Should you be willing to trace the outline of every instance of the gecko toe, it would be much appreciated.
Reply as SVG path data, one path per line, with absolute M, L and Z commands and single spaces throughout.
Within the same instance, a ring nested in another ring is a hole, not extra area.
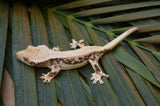
M 70 47 L 74 49 L 76 49 L 77 45 L 75 44 L 70 43 Z
M 96 78 L 93 82 L 93 84 L 96 84 L 97 80 Z
M 91 77 L 90 80 L 94 80 L 94 77 Z
M 77 45 L 77 41 L 74 39 L 72 39 L 72 43 L 70 43 L 70 47 L 74 49 L 76 49 Z
M 43 79 L 43 83 L 46 83 L 47 82 L 46 78 L 44 81 Z
M 106 78 L 109 78 L 109 75 L 105 75 Z
M 48 83 L 52 82 L 50 81 L 52 80 L 48 80 Z
M 105 83 L 100 79 L 99 82 L 101 84 Z
M 44 83 L 50 83 L 51 80 L 50 79 L 42 78 L 44 79 L 43 82 Z
M 39 78 L 41 79 L 45 79 L 45 75 L 43 75 Z
M 43 75 L 42 77 L 41 75 L 40 79 L 44 79 Z
M 47 75 L 49 74 L 46 74 L 42 73 L 42 77 L 41 75 L 40 79 L 44 79 L 43 82 L 44 83 L 50 83 L 52 79 L 53 78 Z
M 98 83 L 103 84 L 104 83 L 101 78 L 101 77 L 105 76 L 104 77 L 108 78 L 110 76 L 105 74 L 106 73 L 101 72 L 99 73 L 92 73 L 91 81 L 92 80 L 93 80 L 93 84 L 96 84 L 96 82 L 100 82 Z

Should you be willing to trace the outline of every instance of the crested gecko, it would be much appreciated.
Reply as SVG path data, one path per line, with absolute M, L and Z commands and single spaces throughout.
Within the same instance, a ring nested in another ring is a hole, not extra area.
M 42 73 L 41 79 L 44 79 L 43 83 L 50 83 L 50 82 L 60 71 L 61 70 L 65 70 L 77 68 L 81 67 L 85 65 L 89 62 L 93 68 L 95 72 L 96 73 L 92 73 L 91 81 L 92 79 L 94 85 L 98 80 L 100 84 L 103 84 L 104 83 L 101 78 L 103 76 L 107 78 L 110 76 L 104 73 L 103 72 L 99 64 L 98 63 L 99 58 L 106 52 L 112 49 L 113 48 L 124 39 L 129 35 L 134 32 L 138 30 L 137 26 L 132 28 L 123 33 L 119 36 L 107 44 L 103 46 L 85 46 L 83 42 L 85 41 L 83 40 L 77 41 L 73 39 L 72 38 L 72 43 L 69 44 L 72 46 L 70 47 L 75 49 L 77 46 L 81 48 L 74 50 L 61 51 L 58 47 L 54 47 L 53 49 L 49 49 L 48 47 L 44 45 L 40 45 L 35 47 L 30 45 L 27 48 L 27 49 L 19 51 L 16 53 L 16 57 L 21 61 L 25 63 L 30 66 L 39 67 L 46 67 L 52 70 L 46 74 Z

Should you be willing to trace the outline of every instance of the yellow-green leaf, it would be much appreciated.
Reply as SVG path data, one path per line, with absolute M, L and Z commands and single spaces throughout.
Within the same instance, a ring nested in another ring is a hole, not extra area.
M 34 69 L 30 67 L 19 61 L 18 60 L 16 57 L 16 52 L 20 50 L 26 49 L 27 46 L 31 44 L 31 33 L 30 28 L 28 15 L 26 6 L 22 3 L 14 3 L 13 9 L 12 26 L 12 52 L 13 70 L 13 74 L 15 97 L 15 105 L 21 105 L 26 106 L 31 105 L 38 106 L 37 92 L 36 85 L 35 77 L 35 73 Z

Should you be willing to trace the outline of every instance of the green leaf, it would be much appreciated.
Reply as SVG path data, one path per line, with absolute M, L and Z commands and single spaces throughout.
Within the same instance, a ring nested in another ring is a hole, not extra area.
M 158 105 L 160 102 L 160 98 L 158 97 L 157 96 L 158 93 L 154 92 L 153 88 L 152 87 L 149 82 L 144 79 L 137 74 L 137 73 L 130 69 L 126 67 L 128 73 L 135 85 L 139 92 L 146 104 L 147 105 L 153 105 L 151 106 Z
M 134 84 L 142 97 L 143 97 L 143 99 L 147 105 L 155 105 L 159 104 L 159 97 L 157 97 L 157 93 L 154 92 L 154 90 L 149 82 L 146 80 L 133 70 L 129 68 L 126 66 L 124 66 L 127 71 L 127 72 L 134 83 Z M 125 46 L 125 47 L 119 46 L 121 50 L 125 52 L 128 53 L 125 51 L 127 51 L 129 50 L 125 48 L 128 46 Z M 134 54 L 134 52 L 132 51 L 128 51 L 131 53 L 129 54 Z M 136 57 L 135 54 L 134 57 Z M 147 90 L 144 90 L 145 89 Z
M 158 102 L 157 101 L 158 99 L 154 96 L 155 94 L 150 92 L 154 91 L 153 90 L 150 86 L 146 85 L 149 84 L 146 80 L 142 80 L 144 79 L 142 78 L 136 74 L 139 78 L 139 80 L 135 80 L 137 81 L 133 80 L 138 84 L 139 84 L 138 82 L 138 81 L 142 82 L 140 84 L 142 84 L 142 86 L 140 85 L 136 85 L 136 88 L 137 86 L 140 93 L 143 97 L 144 99 L 142 100 L 145 100 L 145 103 L 153 105 L 157 105 Z M 106 33 L 111 34 L 109 33 L 105 30 L 102 28 L 96 27 L 98 26 L 93 26 L 92 24 L 88 24 L 88 23 L 75 18 L 69 15 L 70 16 L 63 14 L 64 13 L 58 11 L 54 11 L 55 13 L 61 17 L 64 17 L 70 19 L 68 20 L 72 19 L 70 20 L 80 23 L 79 25 L 82 26 L 87 25 L 85 26 L 89 26 L 101 32 L 102 32 Z M 69 24 L 71 27 L 71 25 L 74 27 L 70 28 L 70 33 L 71 31 L 72 37 L 74 35 L 75 39 L 80 39 L 79 37 L 75 36 L 76 35 L 82 35 L 80 34 L 84 35 L 80 32 L 86 32 L 85 29 L 86 28 L 81 28 L 84 30 L 80 30 L 80 28 L 78 28 L 76 29 L 77 26 L 73 24 Z M 140 29 L 141 33 L 142 31 L 146 32 L 159 30 L 160 29 L 156 26 L 159 26 L 159 24 L 149 24 L 147 25 L 143 25 Z M 84 67 L 81 72 L 83 76 L 85 76 L 86 79 L 87 77 L 87 82 L 89 80 L 87 76 L 85 75 L 89 72 L 85 72 Z M 66 27 L 66 22 L 64 20 L 66 19 L 63 19 L 63 22 Z M 146 89 L 145 91 L 141 88 L 143 88 L 143 87 L 147 89 L 149 90 L 147 91 Z M 98 37 L 93 40 L 99 39 L 99 37 Z M 89 34 L 92 36 L 95 34 Z M 109 67 L 108 65 L 107 69 Z M 88 41 L 88 36 L 87 39 Z M 92 44 L 91 41 L 90 43 Z M 135 70 L 138 71 L 140 70 Z M 134 86 L 133 83 L 132 85 Z M 79 34 L 78 32 L 79 30 Z M 145 83 L 147 82 L 147 84 Z M 143 90 L 143 92 L 141 91 Z M 68 26 L 67 27 L 68 29 Z M 93 94 L 94 96 L 94 93 Z M 96 99 L 95 100 L 96 102 Z
M 159 72 L 160 68 L 157 63 L 155 63 L 153 59 L 146 54 L 140 49 L 136 46 L 136 43 L 131 43 L 130 42 L 131 46 L 135 52 L 136 52 L 143 62 L 148 68 L 153 75 L 157 80 L 159 83 L 160 86 L 160 70 Z
M 58 0 L 46 1 L 42 0 L 38 1 L 26 1 L 24 4 L 18 1 L 10 2 L 0 2 L 0 22 L 1 30 L 0 39 L 1 43 L 0 48 L 1 52 L 0 59 L 0 77 L 1 79 L 3 67 L 7 69 L 14 81 L 15 87 L 15 99 L 16 105 L 34 106 L 41 105 L 39 106 L 58 105 L 79 105 L 99 106 L 114 105 L 146 105 L 153 106 L 160 105 L 160 83 L 156 80 L 159 80 L 159 65 L 160 67 L 159 44 L 160 26 L 159 9 L 160 1 L 129 1 L 125 2 L 108 0 L 70 0 L 68 4 L 67 1 L 56 1 Z M 99 62 L 104 72 L 110 75 L 110 79 L 102 78 L 105 84 L 101 85 L 98 82 L 95 86 L 90 79 L 91 75 L 94 71 L 90 64 L 74 70 L 62 71 L 52 80 L 50 84 L 43 84 L 43 80 L 39 78 L 42 73 L 47 73 L 50 69 L 36 68 L 32 68 L 21 62 L 16 58 L 15 53 L 20 50 L 26 49 L 27 46 L 33 44 L 34 46 L 41 45 L 46 45 L 51 48 L 55 46 L 59 46 L 65 50 L 69 50 L 69 42 L 73 39 L 80 40 L 85 38 L 85 45 L 91 44 L 92 45 L 98 45 L 102 46 L 112 39 L 119 34 L 136 25 L 139 29 L 139 31 L 133 34 L 123 41 L 121 42 L 121 46 L 119 46 L 102 56 Z M 149 70 L 153 70 L 156 72 L 155 77 Z M 58 7 L 57 4 L 63 4 Z M 5 65 L 4 62 L 4 54 L 5 56 Z M 129 41 L 131 45 L 127 45 Z M 40 4 L 40 7 L 35 6 Z M 148 43 L 141 45 L 144 42 Z M 7 42 L 5 41 L 7 36 Z M 100 24 L 102 25 L 95 25 Z
M 38 106 L 37 92 L 36 88 L 35 73 L 34 69 L 26 65 L 19 61 L 18 60 L 16 57 L 16 52 L 20 50 L 26 49 L 27 46 L 31 44 L 31 33 L 29 24 L 29 20 L 28 16 L 27 9 L 23 4 L 24 3 L 15 3 L 13 9 L 13 15 L 12 20 L 13 18 L 12 25 L 12 52 L 13 70 L 13 75 L 15 94 L 15 105 L 21 105 L 26 106 L 31 105 Z
M 91 91 L 89 87 L 85 82 L 85 80 L 84 82 L 81 78 L 81 81 L 82 87 L 86 97 L 87 103 L 88 105 L 92 106 L 96 106 L 96 104 L 93 96 L 92 95 Z
M 57 9 L 68 9 L 80 7 L 85 6 L 96 4 L 106 2 L 111 1 L 113 0 L 82 0 L 80 1 L 76 1 L 66 4 L 65 4 L 55 7 Z
M 127 15 L 127 13 L 123 15 L 114 16 L 106 18 L 99 19 L 88 22 L 95 25 L 98 24 L 104 24 L 113 23 L 120 22 L 131 21 L 141 19 L 150 18 L 160 16 L 160 12 L 159 14 L 160 9 L 150 9 L 152 10 L 147 10 L 138 12 L 128 13 Z
M 160 42 L 160 35 L 156 35 L 156 36 L 147 37 L 145 38 L 135 39 L 134 41 L 138 43 L 140 42 L 141 43 L 152 43 L 159 44 Z
M 122 67 L 120 65 L 113 55 L 114 54 L 109 53 L 102 57 L 101 61 L 104 69 L 106 73 L 107 73 L 111 76 L 110 77 L 109 79 L 112 85 L 122 104 L 139 105 L 141 104 L 142 105 L 144 104 L 142 100 L 141 101 L 140 96 L 137 91 L 133 90 L 135 89 L 132 83 L 127 76 L 123 71 Z M 92 40 L 95 45 L 104 45 L 104 41 L 101 39 L 99 37 L 91 28 L 88 28 L 88 31 L 90 36 Z M 124 98 L 126 99 L 123 99 Z M 138 98 L 140 99 L 137 99 Z
M 157 52 L 155 48 L 153 46 L 149 46 L 151 47 L 151 49 L 146 47 L 139 44 L 136 44 L 136 46 L 149 52 L 151 52 L 160 62 L 159 52 Z M 136 41 L 136 43 L 137 43 L 137 42 Z M 154 50 L 151 50 L 152 49 Z
M 143 2 L 137 3 L 126 4 L 111 6 L 107 7 L 109 6 L 105 7 L 95 8 L 91 9 L 78 12 L 77 12 L 71 15 L 77 17 L 81 17 L 93 15 L 97 15 L 101 14 L 108 13 L 116 12 L 125 10 L 125 11 L 127 10 L 141 8 L 145 7 L 154 6 L 160 5 L 160 1 L 151 1 L 147 2 Z
M 137 32 L 141 33 L 146 32 L 159 31 L 160 31 L 160 23 L 155 23 L 151 24 L 141 25 L 136 25 L 139 29 Z M 126 28 L 121 28 L 110 30 L 110 32 L 115 33 L 117 34 L 118 32 L 118 34 L 124 32 L 124 31 L 129 29 L 130 28 L 132 27 L 124 27 Z
M 84 39 L 84 44 L 87 45 L 89 44 L 87 42 L 86 43 L 87 39 L 85 35 L 81 29 L 82 28 L 79 28 L 77 24 L 71 20 L 69 19 L 67 20 L 69 27 L 69 28 L 72 38 L 78 41 Z
M 87 101 L 86 101 L 84 93 L 81 85 L 79 76 L 77 71 L 75 70 L 70 70 L 66 71 L 61 71 L 57 77 L 56 78 L 60 87 L 61 94 L 57 94 L 58 96 L 60 95 L 61 97 L 58 97 L 60 101 L 61 101 L 63 105 L 81 105 L 85 106 L 87 105 Z M 63 26 L 60 21 L 53 13 L 49 11 L 48 14 L 48 24 L 49 28 L 48 29 L 50 41 L 52 46 L 56 46 L 58 45 L 64 50 L 69 49 L 69 44 L 67 36 L 63 27 Z
M 118 50 L 114 52 L 114 56 L 115 56 L 117 60 L 124 64 L 128 67 L 133 70 L 140 75 L 152 83 L 158 87 L 160 87 L 160 85 L 155 79 L 149 70 L 140 62 L 136 59 L 131 56 L 127 53 L 126 53 L 123 51 L 119 49 L 116 49 Z
M 101 86 L 101 85 L 97 83 L 97 85 L 93 85 L 92 81 L 90 81 L 91 75 L 93 72 L 93 71 L 92 67 L 88 65 L 88 66 L 81 69 L 80 70 L 80 71 L 85 78 L 86 78 L 88 83 L 89 83 L 89 85 L 91 88 L 92 94 L 93 92 L 93 96 L 95 99 L 95 101 L 97 105 L 119 105 L 120 103 L 119 99 L 116 96 L 116 95 L 112 89 L 110 84 L 109 83 L 106 79 L 102 79 L 106 81 L 105 82 L 103 85 L 105 86 Z M 79 26 L 77 25 L 78 24 L 70 20 L 68 20 L 69 27 L 71 34 L 73 38 L 74 39 L 79 40 L 83 39 L 87 39 Z M 107 89 L 107 91 L 103 91 L 106 89 Z M 86 72 L 87 71 L 89 72 Z
M 31 23 L 32 39 L 33 45 L 40 45 L 44 44 L 45 45 L 49 45 L 48 38 L 47 30 L 45 25 L 45 21 L 42 13 L 38 7 L 36 6 L 31 6 L 31 11 L 30 15 Z M 36 71 L 36 81 L 37 85 L 38 99 L 38 103 L 39 101 L 38 105 L 41 106 L 46 106 L 51 104 L 53 105 L 57 105 L 57 100 L 56 89 L 54 80 L 52 80 L 50 84 L 44 84 L 42 79 L 40 79 L 40 77 L 42 74 L 43 73 L 48 73 L 46 72 L 50 70 L 48 69 L 35 69 Z M 51 98 L 53 99 L 48 99 Z
M 124 66 L 127 71 L 127 72 L 129 76 L 132 80 L 133 81 L 135 86 L 139 92 L 139 94 L 140 94 L 147 105 L 158 105 L 160 102 L 159 102 L 160 100 L 156 92 L 154 92 L 154 90 L 149 82 L 142 77 L 140 77 L 140 75 L 135 72 L 137 71 L 132 70 L 126 66 Z M 138 59 L 137 57 L 131 49 L 126 43 L 123 43 L 122 42 L 123 46 L 117 46 L 120 48 L 117 48 L 125 52 L 126 53 L 127 53 L 128 50 L 130 54 L 131 55 L 137 58 Z M 114 38 L 111 36 L 115 36 L 116 35 L 109 33 L 107 34 L 109 34 L 109 38 L 112 39 Z M 127 54 L 122 54 L 125 56 Z M 134 36 L 133 33 L 132 35 Z M 114 49 L 113 52 L 114 54 Z M 128 56 L 127 58 L 129 58 Z M 145 89 L 147 90 L 144 90 Z
M 155 51 L 152 52 L 156 57 L 160 62 L 160 52 L 153 52 Z
M 0 43 L 1 41 L 0 48 L 1 53 L 0 58 L 0 87 L 1 85 L 2 76 L 3 70 L 4 59 L 5 53 L 5 49 L 7 36 L 8 24 L 8 17 L 9 13 L 8 10 L 9 12 L 8 7 L 8 3 L 1 1 L 0 4 Z

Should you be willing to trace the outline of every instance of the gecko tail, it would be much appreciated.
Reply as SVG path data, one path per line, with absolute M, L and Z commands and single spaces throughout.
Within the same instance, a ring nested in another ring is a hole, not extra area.
M 138 27 L 134 27 L 126 31 L 113 40 L 107 44 L 103 46 L 103 50 L 107 50 L 107 51 L 112 49 L 124 39 L 132 33 L 138 30 Z

